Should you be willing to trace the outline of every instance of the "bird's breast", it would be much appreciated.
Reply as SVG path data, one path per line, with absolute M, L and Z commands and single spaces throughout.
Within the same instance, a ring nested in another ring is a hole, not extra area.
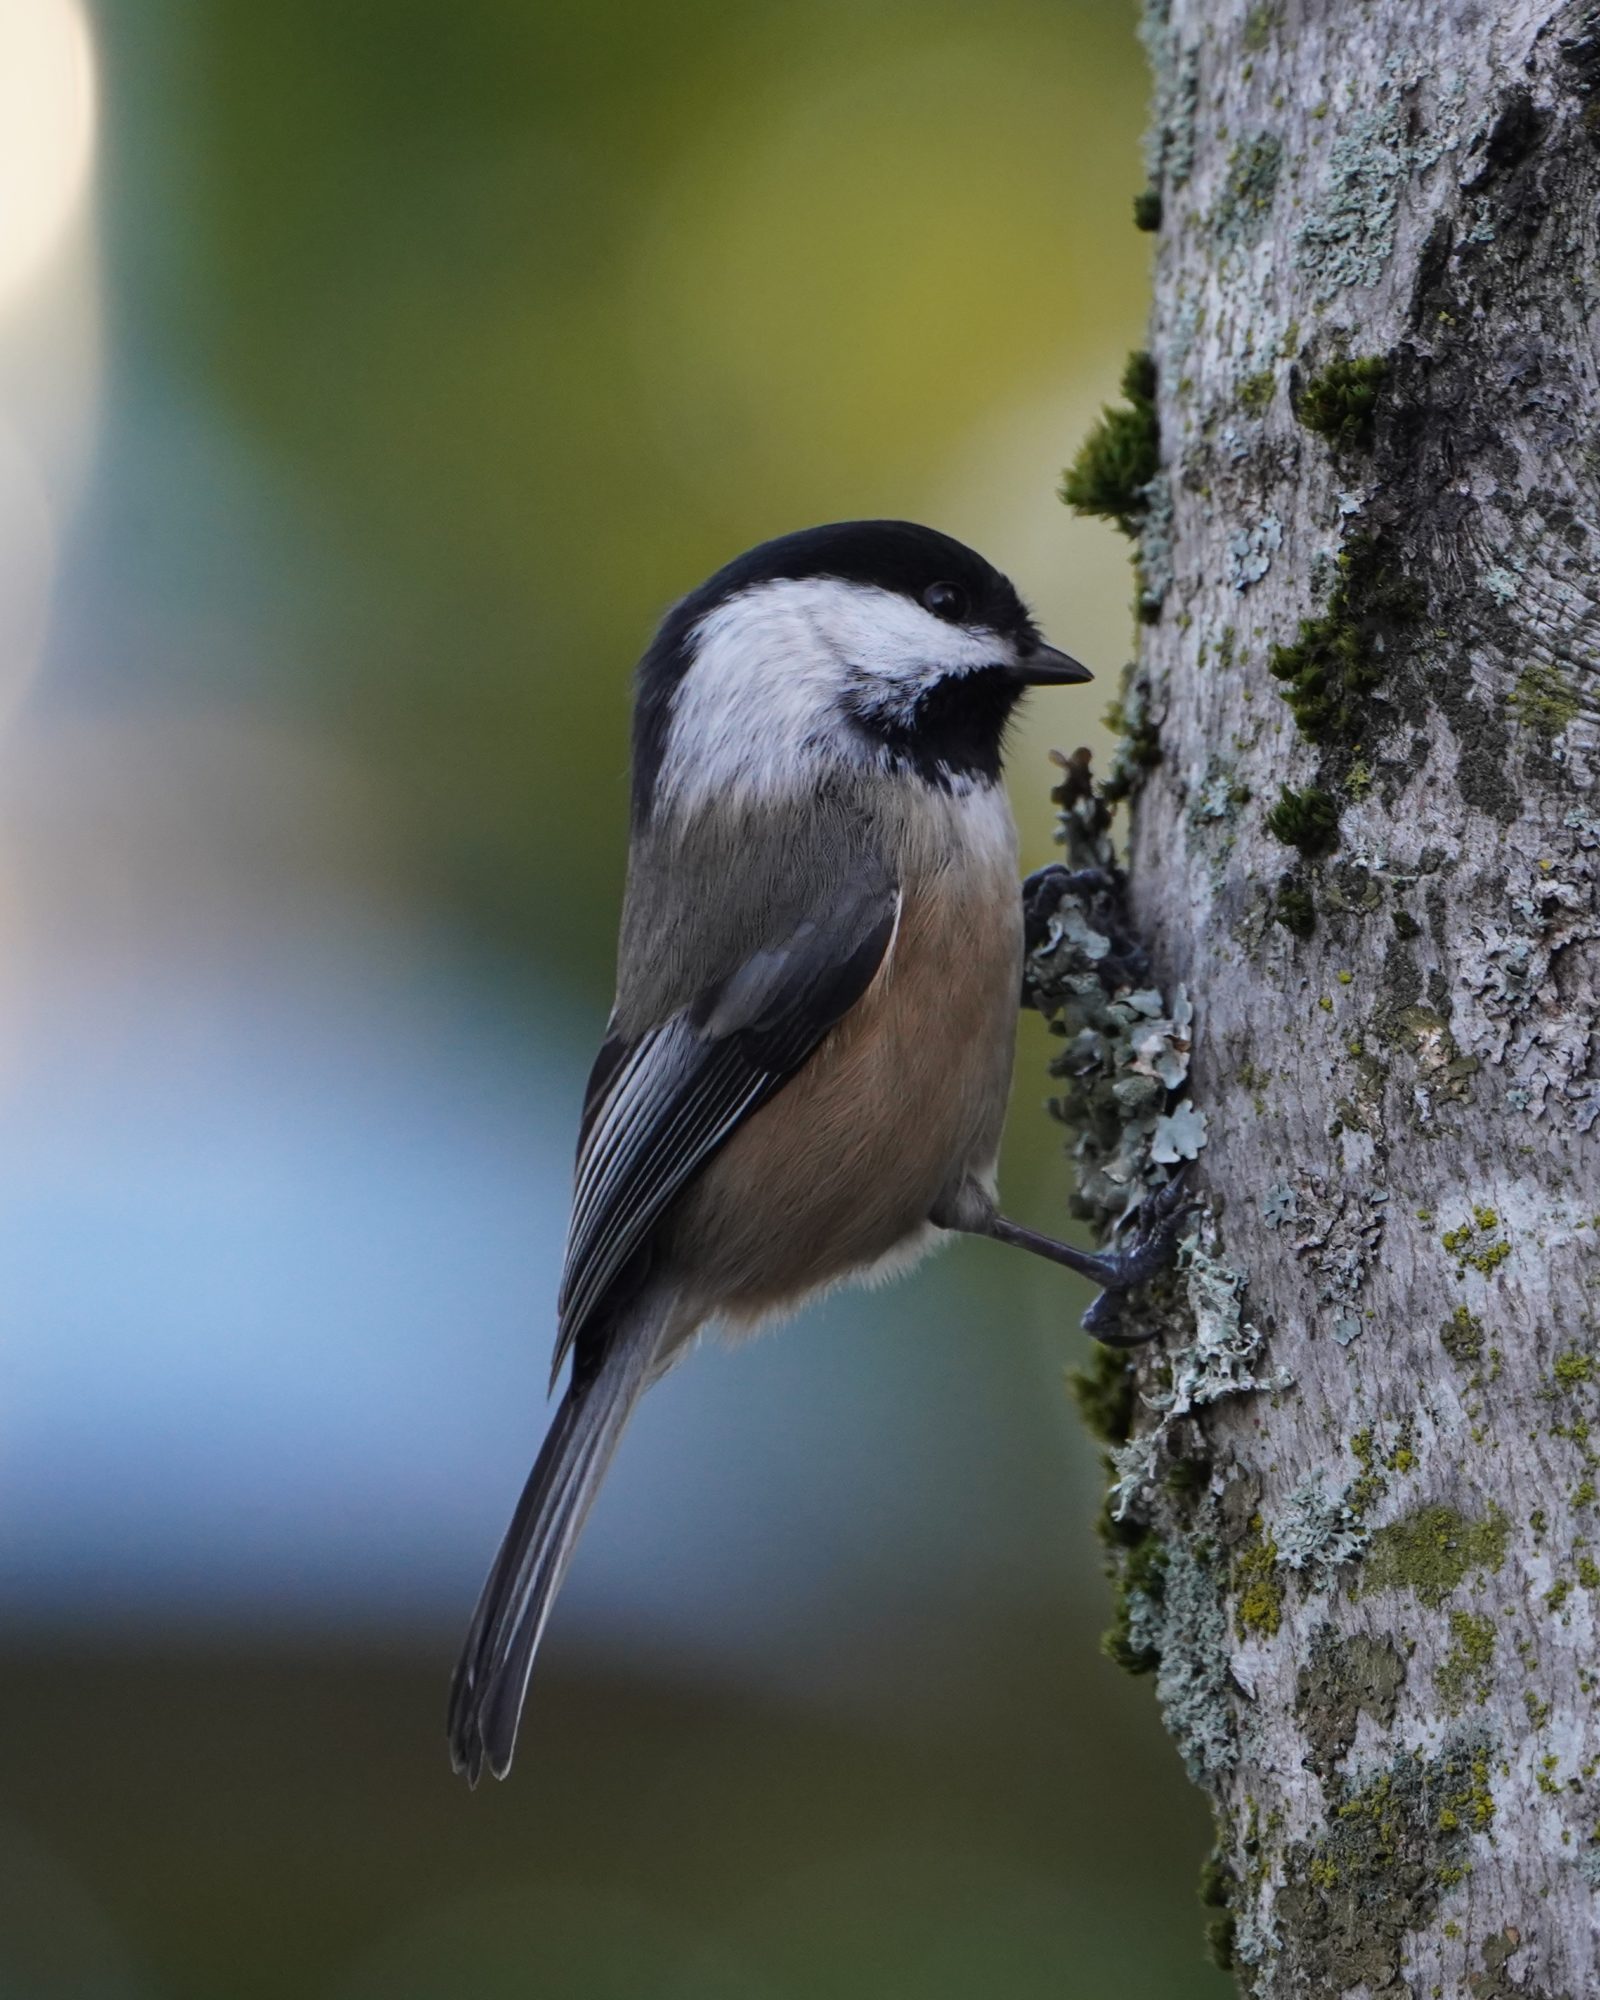
M 909 800 L 886 829 L 904 896 L 893 945 L 873 985 L 787 1086 L 732 1137 L 689 1192 L 674 1232 L 680 1252 L 716 1295 L 707 1308 L 752 1318 L 885 1258 L 926 1235 L 928 1214 L 943 1193 L 968 1174 L 992 1177 L 1011 1072 L 1023 946 L 1015 832 L 1003 793 L 984 791 Z

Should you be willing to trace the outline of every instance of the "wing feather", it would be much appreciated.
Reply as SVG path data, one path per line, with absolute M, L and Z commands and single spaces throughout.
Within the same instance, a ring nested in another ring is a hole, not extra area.
M 827 904 L 795 923 L 785 936 L 752 952 L 731 972 L 629 1046 L 612 1036 L 603 1047 L 591 1078 L 577 1163 L 552 1379 L 672 1200 L 742 1123 L 800 1070 L 822 1039 L 866 991 L 890 950 L 900 908 L 900 892 L 881 867 L 873 864 L 837 890 Z

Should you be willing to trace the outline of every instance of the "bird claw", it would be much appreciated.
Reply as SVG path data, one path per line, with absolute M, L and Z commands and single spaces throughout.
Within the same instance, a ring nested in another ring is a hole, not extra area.
M 1121 1348 L 1137 1347 L 1154 1337 L 1155 1327 L 1132 1333 L 1122 1331 L 1120 1321 L 1127 1294 L 1159 1273 L 1170 1262 L 1186 1220 L 1201 1204 L 1185 1195 L 1186 1164 L 1157 1191 L 1145 1198 L 1124 1225 L 1129 1237 L 1123 1246 L 1104 1254 L 1102 1261 L 1108 1270 L 1104 1289 L 1082 1318 L 1082 1329 L 1103 1344 Z

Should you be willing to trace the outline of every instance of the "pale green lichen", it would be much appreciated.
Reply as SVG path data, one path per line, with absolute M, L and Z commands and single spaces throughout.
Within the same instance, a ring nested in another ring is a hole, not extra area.
M 1328 150 L 1324 184 L 1309 198 L 1308 211 L 1298 231 L 1296 258 L 1318 303 L 1326 304 L 1348 285 L 1374 286 L 1382 276 L 1392 251 L 1402 190 L 1414 174 L 1424 171 L 1458 143 L 1452 119 L 1460 88 L 1445 90 L 1432 134 L 1417 132 L 1407 94 L 1411 79 L 1399 57 L 1389 57 L 1374 89 L 1367 90 Z
M 1190 1778 L 1200 1784 L 1212 1782 L 1237 1763 L 1238 1746 L 1229 1663 L 1229 1635 L 1218 1578 L 1191 1548 L 1182 1545 L 1171 1550 L 1164 1581 L 1160 1663 L 1156 1675 L 1156 1697 L 1166 1726 L 1178 1748 Z
M 1196 120 L 1199 102 L 1199 52 L 1181 44 L 1170 23 L 1170 0 L 1146 0 L 1138 28 L 1152 74 L 1152 112 L 1144 143 L 1147 176 L 1153 186 L 1179 188 L 1186 183 L 1193 168 Z
M 1221 250 L 1249 247 L 1259 241 L 1265 231 L 1277 189 L 1283 158 L 1282 141 L 1276 134 L 1262 130 L 1236 145 L 1230 154 L 1224 179 L 1208 219 L 1214 237 Z
M 1182 986 L 1168 1000 L 1149 981 L 1149 963 L 1128 930 L 1120 873 L 1110 833 L 1111 802 L 1093 786 L 1086 751 L 1065 762 L 1063 781 L 1052 795 L 1062 810 L 1058 833 L 1073 873 L 1060 881 L 1054 908 L 1041 917 L 1044 934 L 1026 961 L 1027 994 L 1064 1043 L 1050 1070 L 1064 1086 L 1051 1111 L 1073 1130 L 1078 1187 L 1073 1210 L 1106 1230 L 1150 1191 L 1166 1182 L 1170 1166 L 1196 1157 L 1206 1141 L 1205 1116 L 1186 1095 L 1194 1011 Z
M 1109 1501 L 1114 1518 L 1122 1519 L 1142 1504 L 1157 1478 L 1172 1425 L 1197 1408 L 1262 1388 L 1283 1386 L 1285 1377 L 1263 1378 L 1255 1373 L 1262 1345 L 1262 1334 L 1243 1314 L 1244 1278 L 1226 1265 L 1194 1234 L 1180 1247 L 1181 1274 L 1193 1337 L 1168 1350 L 1169 1385 L 1148 1390 L 1143 1400 L 1156 1415 L 1155 1423 L 1112 1452 L 1113 1481 Z
M 1273 1526 L 1272 1535 L 1281 1564 L 1304 1577 L 1313 1591 L 1327 1590 L 1340 1567 L 1361 1555 L 1369 1543 L 1370 1533 L 1351 1504 L 1347 1489 L 1336 1496 L 1327 1493 L 1322 1472 L 1313 1472 L 1288 1493 Z

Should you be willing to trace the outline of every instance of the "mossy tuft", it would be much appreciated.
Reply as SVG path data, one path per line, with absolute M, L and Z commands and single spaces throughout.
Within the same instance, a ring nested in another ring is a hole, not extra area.
M 1321 747 L 1359 743 L 1365 698 L 1383 681 L 1385 656 L 1396 629 L 1414 620 L 1421 606 L 1418 590 L 1395 569 L 1373 536 L 1354 537 L 1339 555 L 1337 579 L 1320 616 L 1302 620 L 1294 643 L 1272 647 L 1268 671 L 1278 680 L 1302 736 Z
M 1316 927 L 1316 912 L 1313 897 L 1303 880 L 1291 872 L 1282 877 L 1274 897 L 1272 913 L 1274 921 L 1303 941 L 1313 935 Z
M 1484 1343 L 1483 1322 L 1463 1304 L 1457 1306 L 1441 1329 L 1440 1340 L 1451 1360 L 1459 1368 L 1476 1368 L 1482 1358 Z
M 1060 497 L 1078 514 L 1109 519 L 1130 537 L 1137 537 L 1149 511 L 1148 487 L 1159 471 L 1159 431 L 1155 405 L 1156 371 L 1151 355 L 1141 351 L 1130 355 L 1120 384 L 1126 405 L 1103 408 L 1102 416 L 1080 448 L 1063 480 Z
M 1376 408 L 1389 366 L 1381 356 L 1333 360 L 1306 384 L 1295 401 L 1295 414 L 1301 424 L 1339 449 L 1365 448 L 1370 445 Z
M 1339 807 L 1331 794 L 1314 785 L 1298 791 L 1283 785 L 1278 801 L 1266 815 L 1266 829 L 1274 838 L 1297 849 L 1309 859 L 1332 852 L 1339 842 Z
M 1230 1907 L 1237 1880 L 1220 1853 L 1214 1850 L 1202 1867 L 1198 1891 L 1199 1899 L 1203 1907 L 1212 1913 L 1207 1919 L 1205 1932 L 1208 1954 L 1221 1971 L 1231 1971 L 1235 1964 L 1236 1921 Z
M 1162 221 L 1162 197 L 1160 189 L 1152 185 L 1138 192 L 1133 198 L 1133 216 L 1135 227 L 1141 231 L 1152 233 L 1159 231 Z
M 1127 1351 L 1098 1343 L 1085 1366 L 1068 1371 L 1068 1385 L 1085 1425 L 1096 1438 L 1108 1445 L 1125 1444 L 1130 1434 L 1134 1410 L 1135 1370 Z

